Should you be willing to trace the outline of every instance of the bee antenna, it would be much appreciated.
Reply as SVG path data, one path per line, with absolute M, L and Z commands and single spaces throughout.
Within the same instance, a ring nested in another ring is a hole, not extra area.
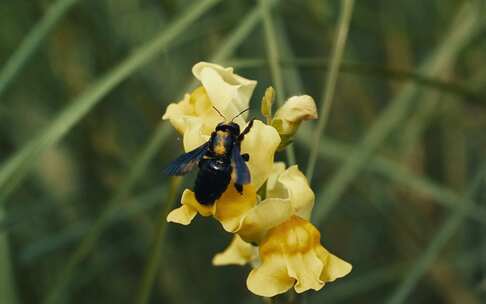
M 215 111 L 226 121 L 226 119 L 224 115 L 214 106 L 212 106 Z
M 249 110 L 249 108 L 246 108 L 246 109 L 242 111 L 234 117 L 232 118 L 231 122 L 234 122 L 232 121 L 241 115 Z

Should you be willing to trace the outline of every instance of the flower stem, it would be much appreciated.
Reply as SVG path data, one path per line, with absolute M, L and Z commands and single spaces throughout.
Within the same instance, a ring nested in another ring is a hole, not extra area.
M 179 186 L 181 182 L 181 177 L 172 177 L 168 195 L 165 206 L 162 208 L 160 216 L 158 219 L 158 224 L 156 228 L 156 234 L 152 249 L 151 250 L 150 256 L 146 264 L 141 282 L 134 302 L 138 304 L 143 304 L 148 302 L 154 281 L 159 268 L 161 252 L 163 247 L 163 241 L 165 233 L 167 221 L 165 219 L 168 213 L 173 206 L 176 200 Z
M 319 121 L 314 136 L 314 145 L 311 151 L 306 171 L 306 175 L 310 183 L 311 182 L 313 175 L 318 155 L 319 142 L 325 127 L 327 123 L 332 104 L 337 80 L 346 42 L 354 4 L 354 0 L 344 0 L 342 6 L 338 27 L 335 45 L 332 56 L 330 69 L 329 69 L 323 94 L 323 98 L 321 103 L 320 116 Z

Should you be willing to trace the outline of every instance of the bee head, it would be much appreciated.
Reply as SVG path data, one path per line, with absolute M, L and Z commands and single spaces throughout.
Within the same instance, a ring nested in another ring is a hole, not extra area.
M 229 123 L 224 122 L 222 122 L 218 124 L 216 128 L 216 131 L 223 131 L 228 132 L 236 136 L 240 134 L 240 129 L 239 125 L 233 122 L 227 122 Z
M 228 132 L 236 136 L 240 135 L 240 129 L 239 125 L 233 122 L 233 120 L 249 110 L 249 108 L 246 109 L 242 111 L 232 118 L 230 122 L 222 122 L 217 125 L 216 130 L 217 131 L 223 131 Z M 226 120 L 225 116 L 215 107 L 213 105 L 214 110 L 224 119 Z

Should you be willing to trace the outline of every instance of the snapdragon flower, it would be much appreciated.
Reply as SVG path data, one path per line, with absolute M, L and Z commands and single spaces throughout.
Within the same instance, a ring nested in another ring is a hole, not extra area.
M 258 295 L 269 297 L 285 292 L 293 287 L 299 293 L 310 289 L 319 290 L 327 283 L 346 275 L 351 271 L 351 265 L 328 252 L 320 243 L 320 233 L 310 222 L 310 217 L 315 201 L 315 196 L 305 176 L 296 165 L 287 168 L 284 162 L 274 162 L 275 153 L 290 143 L 302 121 L 318 118 L 313 98 L 307 95 L 293 96 L 271 116 L 273 94 L 268 89 L 261 106 L 267 123 L 255 120 L 252 128 L 241 144 L 241 153 L 247 153 L 250 157 L 247 163 L 251 177 L 251 183 L 243 186 L 243 193 L 238 192 L 231 183 L 222 195 L 211 205 L 202 205 L 196 200 L 194 192 L 189 189 L 184 190 L 180 206 L 169 213 L 166 221 L 189 225 L 196 215 L 211 216 L 220 222 L 225 231 L 232 233 L 234 237 L 228 248 L 214 257 L 213 265 L 244 264 L 249 263 L 254 267 L 247 279 L 247 286 L 250 291 Z M 184 150 L 188 152 L 207 141 L 211 133 L 222 118 L 215 108 L 226 118 L 231 119 L 248 107 L 256 82 L 235 74 L 232 68 L 224 68 L 215 64 L 200 62 L 193 67 L 193 74 L 202 84 L 182 100 L 169 105 L 162 119 L 168 120 L 183 137 Z M 235 122 L 243 129 L 247 123 L 247 114 L 236 117 Z

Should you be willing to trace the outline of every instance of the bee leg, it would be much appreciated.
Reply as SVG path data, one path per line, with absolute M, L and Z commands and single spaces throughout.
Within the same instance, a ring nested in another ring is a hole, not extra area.
M 238 137 L 238 142 L 244 141 L 243 140 L 245 135 L 249 132 L 253 125 L 254 119 L 251 119 L 248 124 L 243 131 L 242 131 Z
M 243 185 L 235 183 L 234 185 L 237 191 L 241 194 L 243 194 Z
M 245 154 L 241 154 L 241 155 L 245 162 L 248 162 L 250 157 L 248 153 L 243 153 Z

